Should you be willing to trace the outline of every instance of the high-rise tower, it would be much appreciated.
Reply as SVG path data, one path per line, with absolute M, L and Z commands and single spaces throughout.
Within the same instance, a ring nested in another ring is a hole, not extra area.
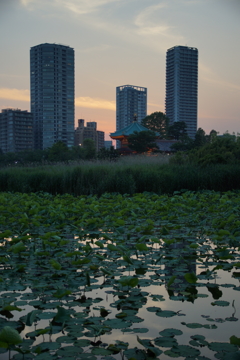
M 44 149 L 50 147 L 57 141 L 63 141 L 69 147 L 74 146 L 74 49 L 64 45 L 44 43 L 30 48 L 30 70 L 31 92 L 31 111 L 34 117 L 34 143 L 36 149 Z
M 166 59 L 166 94 L 165 107 L 166 115 L 170 120 L 170 124 L 179 121 L 184 121 L 187 126 L 187 133 L 189 137 L 194 138 L 197 130 L 197 114 L 198 92 L 198 49 L 192 47 L 182 46 L 176 46 L 167 50 Z
M 119 130 L 124 128 L 132 123 L 136 119 L 140 123 L 142 119 L 146 117 L 147 113 L 147 88 L 137 86 L 129 85 L 123 85 L 125 86 L 120 86 L 116 88 L 116 129 Z

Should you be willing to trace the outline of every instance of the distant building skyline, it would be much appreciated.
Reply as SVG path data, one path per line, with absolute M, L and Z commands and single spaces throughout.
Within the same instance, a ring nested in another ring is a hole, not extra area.
M 18 152 L 28 150 L 33 150 L 33 114 L 25 110 L 15 109 L 10 108 L 6 109 L 2 109 L 0 113 L 0 147 L 3 153 L 12 152 Z
M 44 43 L 30 48 L 30 62 L 31 112 L 33 113 L 34 125 L 34 141 L 36 149 L 44 149 L 50 147 L 58 141 L 62 141 L 69 147 L 74 146 L 74 116 L 75 110 L 74 106 L 75 86 L 74 53 L 74 49 L 68 46 L 57 44 Z
M 97 130 L 97 122 L 87 122 L 85 127 L 85 120 L 83 119 L 79 119 L 78 122 L 78 127 L 76 127 L 74 135 L 74 145 L 77 146 L 83 146 L 83 143 L 85 139 L 89 139 L 93 140 L 97 151 L 101 150 L 100 149 L 105 147 L 104 138 L 105 140 L 105 135 L 103 131 Z
M 189 137 L 194 138 L 197 130 L 198 106 L 198 49 L 193 47 L 183 46 L 175 46 L 167 50 L 166 57 L 166 86 L 165 109 L 166 116 L 170 119 L 170 124 L 180 121 L 184 121 L 187 126 L 187 133 Z
M 147 88 L 133 85 L 124 85 L 116 87 L 116 130 L 120 130 L 131 124 L 135 118 L 138 123 L 142 122 L 140 121 L 147 116 Z

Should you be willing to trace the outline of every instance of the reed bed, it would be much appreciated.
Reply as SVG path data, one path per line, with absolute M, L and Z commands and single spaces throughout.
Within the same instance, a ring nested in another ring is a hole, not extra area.
M 172 194 L 176 191 L 183 191 L 188 190 L 192 191 L 205 190 L 226 191 L 240 189 L 240 165 L 220 164 L 206 167 L 190 164 L 170 164 L 168 155 L 160 155 L 156 156 L 137 156 L 125 157 L 115 162 L 105 161 L 83 161 L 76 163 L 47 165 L 35 167 L 19 167 L 5 168 L 0 170 L 0 191 L 19 192 L 25 193 L 36 192 L 46 192 L 52 194 L 61 194 L 68 193 L 76 196 L 81 195 L 101 195 L 106 192 L 113 193 L 130 194 L 146 192 L 153 192 L 159 194 L 167 193 Z

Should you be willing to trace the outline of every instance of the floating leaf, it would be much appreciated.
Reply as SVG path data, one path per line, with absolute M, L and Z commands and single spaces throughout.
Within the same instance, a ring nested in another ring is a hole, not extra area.
M 96 347 L 94 348 L 93 348 L 91 352 L 92 352 L 92 354 L 96 355 L 100 355 L 104 356 L 112 354 L 112 351 L 107 349 Z
M 196 283 L 197 281 L 197 276 L 193 273 L 186 273 L 184 276 L 185 280 L 189 283 Z
M 136 244 L 136 246 L 137 250 L 142 251 L 147 251 L 150 249 L 145 245 L 147 244 Z
M 163 331 L 159 332 L 160 335 L 164 337 L 171 337 L 179 335 L 181 335 L 184 333 L 181 330 L 177 329 L 170 328 L 168 329 L 164 329 Z
M 230 337 L 230 344 L 236 345 L 240 346 L 240 338 L 237 337 L 233 335 L 233 336 Z
M 52 266 L 54 269 L 59 270 L 61 269 L 61 264 L 53 259 L 52 258 L 49 262 Z
M 227 343 L 221 342 L 210 342 L 208 346 L 210 350 L 218 352 L 234 352 L 238 350 L 238 346 L 237 346 L 234 344 Z
M 172 347 L 177 345 L 177 342 L 175 338 L 171 337 L 158 337 L 154 339 L 154 342 L 157 346 L 162 347 Z
M 134 287 L 138 285 L 138 278 L 136 277 L 126 276 L 121 277 L 118 281 L 123 286 L 127 286 Z
M 176 277 L 177 276 L 173 275 L 168 282 L 167 285 L 168 288 L 172 285 L 176 278 Z
M 221 300 L 213 302 L 212 301 L 211 305 L 216 306 L 224 306 L 222 307 L 226 306 L 229 306 L 230 303 L 227 301 L 219 301 Z
M 167 310 L 165 310 L 161 311 L 163 310 L 158 310 L 156 313 L 157 316 L 164 317 L 172 317 L 176 315 L 177 313 L 173 311 Z

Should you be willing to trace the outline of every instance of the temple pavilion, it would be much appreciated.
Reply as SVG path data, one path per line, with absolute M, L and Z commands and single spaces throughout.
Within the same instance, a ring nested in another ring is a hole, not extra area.
M 149 131 L 149 129 L 140 124 L 136 121 L 133 121 L 131 124 L 124 128 L 116 131 L 117 132 L 111 133 L 110 132 L 110 137 L 115 140 L 119 140 L 121 143 L 120 152 L 130 153 L 134 152 L 128 147 L 128 136 L 134 133 L 134 132 Z

